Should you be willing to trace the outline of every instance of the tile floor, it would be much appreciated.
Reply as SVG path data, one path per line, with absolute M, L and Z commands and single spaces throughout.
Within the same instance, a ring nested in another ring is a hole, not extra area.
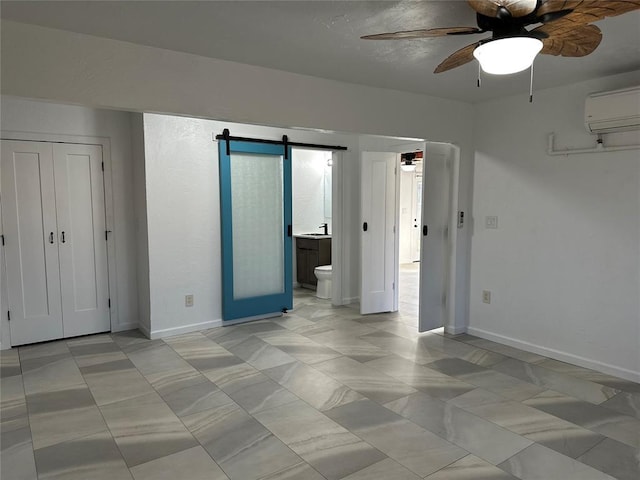
M 305 291 L 297 291 L 295 310 L 282 318 L 150 341 L 135 332 L 89 336 L 2 351 L 0 478 L 4 480 L 33 479 L 173 479 L 258 479 L 439 480 L 538 479 L 542 480 L 603 479 L 639 480 L 640 476 L 640 385 L 464 334 L 452 337 L 439 332 L 416 334 L 416 309 L 406 301 L 402 313 L 362 316 L 352 307 L 334 308 Z

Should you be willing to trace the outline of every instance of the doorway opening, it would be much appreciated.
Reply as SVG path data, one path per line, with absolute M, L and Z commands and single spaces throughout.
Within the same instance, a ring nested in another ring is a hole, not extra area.
M 292 217 L 293 239 L 293 285 L 295 290 L 294 301 L 294 309 L 302 303 L 308 303 L 316 298 L 330 304 L 333 300 L 333 275 L 332 248 L 334 244 L 333 213 L 333 175 L 334 155 L 331 150 L 292 148 Z
M 422 183 L 423 151 L 418 151 L 402 153 L 400 157 L 398 206 L 399 210 L 398 219 L 398 238 L 399 248 L 398 258 L 399 264 L 398 287 L 398 310 L 400 314 L 414 317 L 418 316 L 420 284 L 420 260 L 421 240 L 420 229 L 422 214 Z

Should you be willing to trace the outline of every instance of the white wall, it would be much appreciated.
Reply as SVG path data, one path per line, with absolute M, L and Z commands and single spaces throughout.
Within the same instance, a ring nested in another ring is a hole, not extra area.
M 293 234 L 316 233 L 321 233 L 320 225 L 327 222 L 331 234 L 331 217 L 325 216 L 325 172 L 331 175 L 331 167 L 327 167 L 327 162 L 331 157 L 331 152 L 315 150 L 294 149 L 292 155 L 292 206 Z
M 470 298 L 470 332 L 479 335 L 640 381 L 640 150 L 552 157 L 546 155 L 547 133 L 556 132 L 556 148 L 589 148 L 595 146 L 595 137 L 586 133 L 583 123 L 584 98 L 590 93 L 637 85 L 640 71 L 537 92 L 533 104 L 528 104 L 526 94 L 477 105 L 475 129 L 474 220 Z M 640 132 L 605 136 L 605 143 L 640 143 Z M 484 220 L 487 215 L 498 215 L 498 230 L 485 229 Z M 492 291 L 491 305 L 481 303 L 481 290 Z
M 2 21 L 1 90 L 7 94 L 94 106 L 145 112 L 158 112 L 284 127 L 308 127 L 335 131 L 421 138 L 457 144 L 461 149 L 459 208 L 468 212 L 471 206 L 472 142 L 473 108 L 470 104 L 427 96 L 333 81 L 143 46 L 117 41 L 12 22 Z M 463 229 L 459 238 L 457 256 L 457 284 L 459 303 L 456 308 L 457 324 L 466 323 L 469 250 L 469 234 Z M 359 166 L 355 163 L 344 165 L 348 178 L 359 179 Z M 344 192 L 349 197 L 359 196 L 359 186 L 344 184 Z M 357 220 L 357 210 L 345 213 L 346 220 Z M 356 224 L 344 223 L 348 229 Z
M 54 135 L 63 139 L 67 136 L 105 137 L 110 139 L 111 155 L 111 171 L 113 186 L 114 231 L 111 238 L 115 240 L 117 291 L 117 303 L 112 310 L 112 315 L 116 315 L 115 329 L 136 328 L 138 323 L 138 308 L 136 290 L 136 250 L 133 205 L 130 118 L 129 113 L 47 103 L 1 96 L 1 124 L 3 132 L 18 132 L 39 135 Z M 7 338 L 8 325 L 4 317 L 0 326 L 2 330 L 2 344 L 5 349 L 9 345 Z
M 144 114 L 145 166 L 149 253 L 151 336 L 156 337 L 219 325 L 221 318 L 221 266 L 219 200 L 219 181 L 217 143 L 212 140 L 214 135 L 221 133 L 224 128 L 230 128 L 232 135 L 257 138 L 278 139 L 285 133 L 294 141 L 346 146 L 350 149 L 342 154 L 344 164 L 356 163 L 357 155 L 357 137 L 277 128 L 259 127 L 207 120 L 152 114 Z M 343 278 L 347 296 L 357 295 L 358 284 L 354 280 L 352 271 L 346 271 Z M 346 258 L 357 256 L 351 243 L 350 229 L 342 242 Z M 184 304 L 185 294 L 194 294 L 194 306 L 187 308 Z M 345 210 L 353 210 L 353 204 L 345 204 Z M 346 177 L 347 185 L 353 180 Z
M 135 216 L 136 248 L 137 293 L 139 316 L 139 328 L 148 336 L 151 329 L 149 260 L 149 247 L 147 211 L 145 160 L 144 133 L 143 115 L 139 113 L 131 113 L 131 120 L 133 179 L 133 204 Z

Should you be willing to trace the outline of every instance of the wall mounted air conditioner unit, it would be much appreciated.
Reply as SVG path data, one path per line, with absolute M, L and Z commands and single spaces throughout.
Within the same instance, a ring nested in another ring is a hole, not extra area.
M 629 88 L 608 92 L 595 93 L 587 97 L 585 104 L 585 126 L 591 133 L 598 134 L 634 130 L 640 129 L 640 87 Z

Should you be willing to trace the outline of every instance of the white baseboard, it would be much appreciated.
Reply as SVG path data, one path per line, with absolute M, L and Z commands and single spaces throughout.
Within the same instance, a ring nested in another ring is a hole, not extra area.
M 8 350 L 12 348 L 10 345 L 4 344 L 4 346 L 1 342 L 0 345 L 0 350 Z
M 139 324 L 137 323 L 132 322 L 130 323 L 120 324 L 112 327 L 111 332 L 114 333 L 125 331 L 134 330 L 139 328 Z
M 346 297 L 342 299 L 343 305 L 346 305 L 359 302 L 360 298 L 361 297 L 358 296 L 354 297 Z
M 144 335 L 148 338 L 150 338 L 150 332 L 148 328 L 142 324 L 139 324 L 138 326 L 138 330 Z
M 635 371 L 601 362 L 576 355 L 570 353 L 549 348 L 512 338 L 469 326 L 467 330 L 469 334 L 517 348 L 549 357 L 561 361 L 602 372 L 635 382 L 640 382 L 640 372 Z
M 459 327 L 453 326 L 445 326 L 445 332 L 452 335 L 456 335 L 464 333 L 468 332 L 467 331 L 467 327 L 465 326 L 457 326 Z
M 142 332 L 151 339 L 155 339 L 187 333 L 189 333 L 212 328 L 222 326 L 222 319 L 187 325 L 160 330 L 155 330 L 150 332 L 146 332 L 141 328 Z

